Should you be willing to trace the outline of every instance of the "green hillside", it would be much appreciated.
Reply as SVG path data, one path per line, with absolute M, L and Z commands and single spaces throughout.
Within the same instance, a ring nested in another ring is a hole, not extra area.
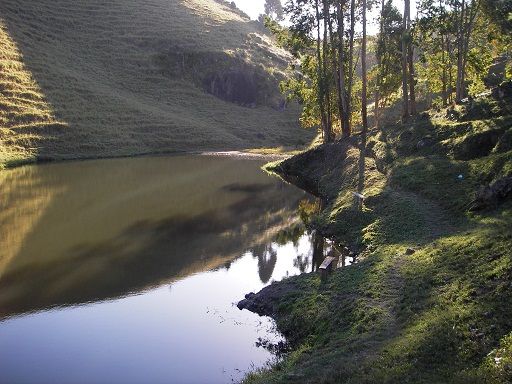
M 364 194 L 366 198 L 361 212 L 355 203 L 353 193 L 357 190 L 359 150 L 356 137 L 323 145 L 267 167 L 323 199 L 326 203 L 323 210 L 309 219 L 310 226 L 358 254 L 358 263 L 335 271 L 323 282 L 318 273 L 305 274 L 275 283 L 251 297 L 247 308 L 275 318 L 280 331 L 287 336 L 293 351 L 270 371 L 258 371 L 248 377 L 246 383 L 425 383 L 512 383 L 512 251 L 512 204 L 510 197 L 512 174 L 512 122 L 511 97 L 483 97 L 465 105 L 424 113 L 414 121 L 388 125 L 370 132 L 367 150 Z
M 260 25 L 226 3 L 209 0 L 151 0 L 142 2 L 137 0 L 92 1 L 80 2 L 69 0 L 3 0 L 0 4 L 0 163 L 10 163 L 32 159 L 50 159 L 125 155 L 190 150 L 240 149 L 268 146 L 304 144 L 310 138 L 298 128 L 298 107 L 284 107 L 278 86 L 288 59 L 287 53 L 276 47 Z

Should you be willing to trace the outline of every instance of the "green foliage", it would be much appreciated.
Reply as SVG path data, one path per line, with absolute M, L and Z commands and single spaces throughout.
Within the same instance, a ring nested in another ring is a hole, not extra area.
M 402 80 L 401 73 L 401 54 L 402 34 L 403 30 L 402 23 L 402 17 L 397 8 L 389 0 L 385 5 L 379 22 L 382 30 L 378 37 L 376 47 L 376 56 L 378 65 L 374 67 L 370 76 L 375 79 L 375 85 L 370 84 L 370 88 L 377 87 L 381 99 L 386 99 L 399 89 Z
M 500 26 L 505 33 L 512 31 L 512 0 L 483 0 L 483 9 L 496 24 Z
M 284 18 L 284 14 L 283 7 L 281 1 L 282 0 L 265 0 L 264 9 L 264 13 L 269 17 L 278 21 L 282 21 Z

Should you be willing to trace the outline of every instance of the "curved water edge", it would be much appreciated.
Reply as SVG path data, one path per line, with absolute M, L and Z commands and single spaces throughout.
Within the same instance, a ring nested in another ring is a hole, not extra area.
M 224 382 L 241 379 L 248 370 L 264 366 L 283 338 L 276 333 L 271 320 L 237 309 L 234 304 L 247 292 L 256 291 L 277 280 L 312 270 L 319 264 L 314 255 L 314 234 L 305 232 L 296 214 L 299 203 L 309 197 L 304 192 L 260 171 L 264 160 L 225 156 L 146 157 L 44 164 L 3 171 L 0 175 L 0 247 L 0 381 L 102 382 L 136 382 L 140 380 L 175 382 Z M 186 369 L 200 360 L 201 369 Z M 27 372 L 26 366 L 36 367 Z
M 202 156 L 225 157 L 272 161 L 285 159 L 293 155 L 285 151 L 273 153 L 268 153 L 268 151 L 256 149 L 249 149 L 245 150 L 235 149 L 232 150 L 215 150 L 179 151 L 175 150 L 163 151 L 154 151 L 135 153 L 100 155 L 102 154 L 74 156 L 76 155 L 66 156 L 42 156 L 40 155 L 32 157 L 13 160 L 6 163 L 0 163 L 0 172 L 26 166 L 39 165 L 44 165 L 50 163 L 58 163 L 79 162 L 99 160 L 121 159 L 167 157 L 182 156 Z M 297 147 L 289 150 L 298 151 Z

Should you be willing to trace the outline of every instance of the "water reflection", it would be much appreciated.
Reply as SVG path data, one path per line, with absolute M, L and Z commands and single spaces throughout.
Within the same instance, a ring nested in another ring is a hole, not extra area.
M 189 275 L 227 265 L 250 248 L 257 258 L 262 282 L 268 282 L 275 262 L 275 254 L 269 244 L 277 232 L 294 220 L 294 211 L 304 193 L 267 176 L 260 170 L 261 162 L 201 157 L 177 157 L 169 158 L 125 159 L 97 162 L 74 163 L 22 168 L 8 172 L 9 178 L 17 182 L 2 183 L 2 196 L 11 196 L 3 202 L 3 212 L 11 210 L 12 214 L 0 222 L 2 274 L 0 280 L 0 318 L 56 306 L 72 305 L 122 296 L 173 281 Z M 35 206 L 38 210 L 19 210 L 20 206 Z M 19 236 L 11 236 L 14 230 Z
M 282 340 L 271 332 L 272 322 L 232 306 L 246 293 L 260 290 L 263 286 L 283 277 L 316 270 L 326 255 L 335 253 L 338 246 L 305 228 L 321 206 L 299 190 L 263 173 L 260 161 L 192 156 L 108 160 L 26 167 L 1 173 L 0 250 L 0 382 L 37 382 L 72 383 L 120 382 L 220 383 L 240 379 L 251 365 L 261 367 Z M 201 360 L 201 369 L 189 369 Z
M 257 258 L 258 262 L 258 272 L 261 282 L 265 284 L 268 283 L 274 271 L 277 259 L 277 252 L 272 243 L 268 244 L 265 244 L 255 247 L 251 250 L 253 257 Z

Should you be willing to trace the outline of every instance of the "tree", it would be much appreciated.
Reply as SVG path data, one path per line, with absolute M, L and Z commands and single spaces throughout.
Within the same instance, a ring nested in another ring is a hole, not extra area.
M 339 98 L 339 110 L 341 130 L 344 137 L 348 137 L 351 133 L 349 103 L 349 97 L 347 93 L 346 68 L 345 41 L 344 34 L 345 34 L 344 25 L 344 15 L 343 10 L 346 5 L 346 1 L 341 1 L 336 1 L 336 14 L 338 26 L 337 30 L 338 40 L 338 71 L 337 75 Z
M 468 94 L 483 90 L 483 80 L 492 61 L 492 56 L 496 56 L 497 52 L 493 29 L 503 28 L 502 20 L 493 20 L 493 10 L 484 7 L 487 0 L 423 0 L 419 2 L 420 18 L 418 24 L 418 32 L 421 38 L 421 57 L 423 77 L 428 77 L 430 91 L 435 93 L 440 92 L 444 106 L 451 101 L 455 89 L 455 102 L 460 103 Z M 486 20 L 482 7 L 488 15 Z
M 414 62 L 414 54 L 413 35 L 411 27 L 410 10 L 410 0 L 405 0 L 405 4 L 407 19 L 407 54 L 409 82 L 409 111 L 411 115 L 416 115 L 416 106 L 415 85 L 416 81 L 415 77 Z
M 360 149 L 359 168 L 359 173 L 358 192 L 362 194 L 364 187 L 365 163 L 366 153 L 367 129 L 368 127 L 367 120 L 367 72 L 366 61 L 367 47 L 366 24 L 367 4 L 367 0 L 362 0 L 362 44 L 361 53 L 362 75 L 362 108 L 361 112 L 362 118 L 362 129 Z
M 278 21 L 282 21 L 284 18 L 284 12 L 281 0 L 265 0 L 264 9 L 264 14 L 273 19 Z
M 482 4 L 484 12 L 489 15 L 489 19 L 491 20 L 499 26 L 504 34 L 512 32 L 512 0 L 483 0 L 483 4 Z
M 401 64 L 402 18 L 397 8 L 393 6 L 392 0 L 384 1 L 381 2 L 381 13 L 379 21 L 379 33 L 376 44 L 376 52 L 377 66 L 373 69 L 375 82 L 374 87 L 375 105 L 374 109 L 375 123 L 375 127 L 379 126 L 381 104 L 387 100 L 391 95 L 397 91 L 401 83 Z
M 409 114 L 408 73 L 408 30 L 409 32 L 408 23 L 408 17 L 407 10 L 408 12 L 407 2 L 408 0 L 404 1 L 404 8 L 402 30 L 402 119 L 405 120 L 408 118 Z
M 452 100 L 454 85 L 454 76 L 456 57 L 454 48 L 456 45 L 456 16 L 450 9 L 446 0 L 424 0 L 419 3 L 419 12 L 420 16 L 416 26 L 416 30 L 420 44 L 420 58 L 422 77 L 427 83 L 427 87 L 431 93 L 437 94 L 441 93 L 442 105 L 447 106 Z

